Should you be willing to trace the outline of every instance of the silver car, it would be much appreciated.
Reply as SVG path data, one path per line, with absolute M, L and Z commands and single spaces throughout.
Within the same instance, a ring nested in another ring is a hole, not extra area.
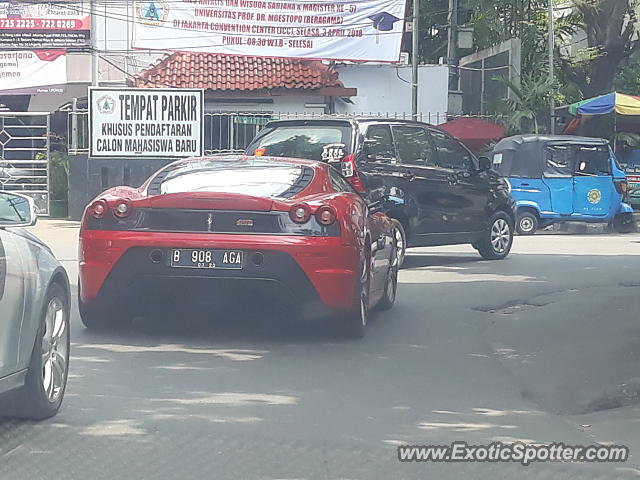
M 67 273 L 47 246 L 32 234 L 20 227 L 35 225 L 36 213 L 34 201 L 30 197 L 6 192 L 0 192 L 0 394 L 0 416 L 10 416 L 34 419 L 43 419 L 55 415 L 59 409 L 63 398 L 67 380 L 70 342 L 70 291 Z

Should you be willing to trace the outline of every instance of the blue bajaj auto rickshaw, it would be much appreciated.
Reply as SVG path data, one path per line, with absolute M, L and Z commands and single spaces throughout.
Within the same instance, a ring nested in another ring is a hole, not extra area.
M 562 222 L 596 222 L 611 223 L 619 233 L 629 233 L 635 230 L 632 207 L 627 204 L 627 180 L 606 140 L 582 137 L 560 136 L 539 136 L 529 135 L 512 137 L 501 140 L 493 149 L 493 168 L 509 180 L 517 207 L 517 231 L 523 235 L 533 234 L 539 228 Z

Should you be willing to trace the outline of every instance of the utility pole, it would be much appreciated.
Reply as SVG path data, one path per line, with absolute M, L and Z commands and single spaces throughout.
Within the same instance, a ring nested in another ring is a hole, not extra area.
M 91 23 L 90 27 L 91 45 L 91 56 L 92 78 L 92 86 L 98 86 L 99 81 L 98 76 L 99 72 L 98 65 L 99 59 L 98 55 L 97 40 L 97 30 L 96 32 L 97 24 L 97 0 L 90 0 L 90 17 Z
M 420 0 L 413 0 L 412 38 L 412 119 L 418 121 L 418 78 L 419 72 L 418 68 L 419 56 L 419 4 Z
M 554 21 L 553 14 L 554 16 L 553 0 L 548 0 L 548 20 L 549 28 L 548 26 L 549 44 L 549 81 L 552 87 L 555 81 L 554 62 L 554 51 L 555 47 L 554 30 Z M 550 100 L 550 134 L 555 136 L 555 99 L 552 90 Z
M 449 0 L 448 29 L 448 41 L 447 62 L 450 66 L 450 81 L 449 90 L 459 91 L 458 78 L 459 77 L 458 70 L 458 0 Z

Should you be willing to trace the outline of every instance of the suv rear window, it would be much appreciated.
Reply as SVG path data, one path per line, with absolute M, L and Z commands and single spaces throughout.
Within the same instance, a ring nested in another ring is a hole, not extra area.
M 351 152 L 351 127 L 347 125 L 293 125 L 289 126 L 280 126 L 268 127 L 260 133 L 247 149 L 247 154 L 268 156 L 297 158 L 320 161 L 331 163 L 340 161 Z

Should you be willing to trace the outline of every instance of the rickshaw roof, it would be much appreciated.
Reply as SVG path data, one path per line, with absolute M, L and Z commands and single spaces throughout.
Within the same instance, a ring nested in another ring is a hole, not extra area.
M 590 137 L 555 135 L 518 135 L 503 139 L 495 145 L 493 150 L 494 156 L 494 166 L 503 176 L 519 176 L 531 178 L 537 178 L 542 176 L 544 165 L 546 161 L 545 149 L 550 145 L 559 145 L 604 146 L 610 144 L 606 139 Z M 495 165 L 495 154 L 501 154 L 500 165 Z
M 503 139 L 496 144 L 494 148 L 494 152 L 500 152 L 506 150 L 512 150 L 521 149 L 526 150 L 544 147 L 550 143 L 556 144 L 579 145 L 608 145 L 608 140 L 600 138 L 562 135 L 518 135 Z

